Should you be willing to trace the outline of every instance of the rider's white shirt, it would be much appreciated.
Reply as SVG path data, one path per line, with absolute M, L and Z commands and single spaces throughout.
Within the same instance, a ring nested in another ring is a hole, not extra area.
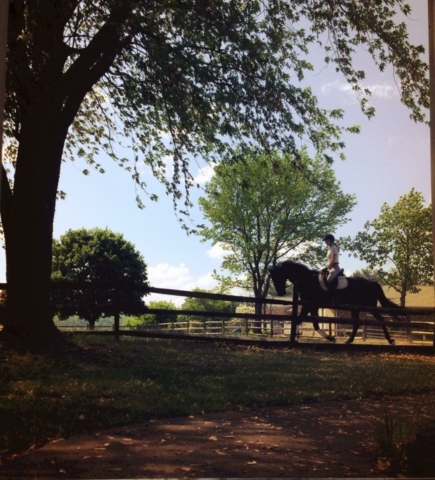
M 337 246 L 333 244 L 329 246 L 328 247 L 327 256 L 328 264 L 333 260 L 334 256 L 335 254 L 336 256 L 336 263 L 339 263 L 339 251 Z

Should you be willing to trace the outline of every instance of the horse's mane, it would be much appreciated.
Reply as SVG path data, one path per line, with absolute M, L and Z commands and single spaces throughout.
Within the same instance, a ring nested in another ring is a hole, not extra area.
M 290 268 L 294 271 L 298 271 L 301 275 L 315 274 L 319 273 L 315 270 L 311 269 L 305 265 L 290 260 L 286 260 L 281 264 L 283 268 Z

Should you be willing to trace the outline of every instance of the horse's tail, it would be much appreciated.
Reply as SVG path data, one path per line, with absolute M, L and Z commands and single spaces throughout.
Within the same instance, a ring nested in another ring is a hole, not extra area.
M 402 307 L 393 302 L 386 297 L 384 292 L 381 286 L 378 282 L 372 282 L 372 284 L 374 288 L 376 293 L 377 299 L 380 302 L 382 307 L 387 308 L 402 308 Z

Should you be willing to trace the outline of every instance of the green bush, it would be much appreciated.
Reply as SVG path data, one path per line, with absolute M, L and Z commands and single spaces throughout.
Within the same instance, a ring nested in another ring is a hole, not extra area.
M 125 319 L 122 326 L 131 327 L 136 327 L 142 325 L 146 325 L 158 323 L 168 323 L 177 322 L 178 315 L 174 311 L 174 314 L 169 313 L 155 314 L 146 314 L 138 316 L 130 316 Z M 153 309 L 172 310 L 177 310 L 176 305 L 171 301 L 160 300 L 158 301 L 150 301 L 148 307 Z

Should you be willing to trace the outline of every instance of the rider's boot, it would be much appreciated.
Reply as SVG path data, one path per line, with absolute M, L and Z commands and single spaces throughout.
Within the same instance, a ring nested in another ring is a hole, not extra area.
M 328 291 L 330 299 L 332 306 L 334 306 L 338 304 L 338 302 L 336 296 L 336 288 L 329 284 L 327 284 L 328 288 Z

